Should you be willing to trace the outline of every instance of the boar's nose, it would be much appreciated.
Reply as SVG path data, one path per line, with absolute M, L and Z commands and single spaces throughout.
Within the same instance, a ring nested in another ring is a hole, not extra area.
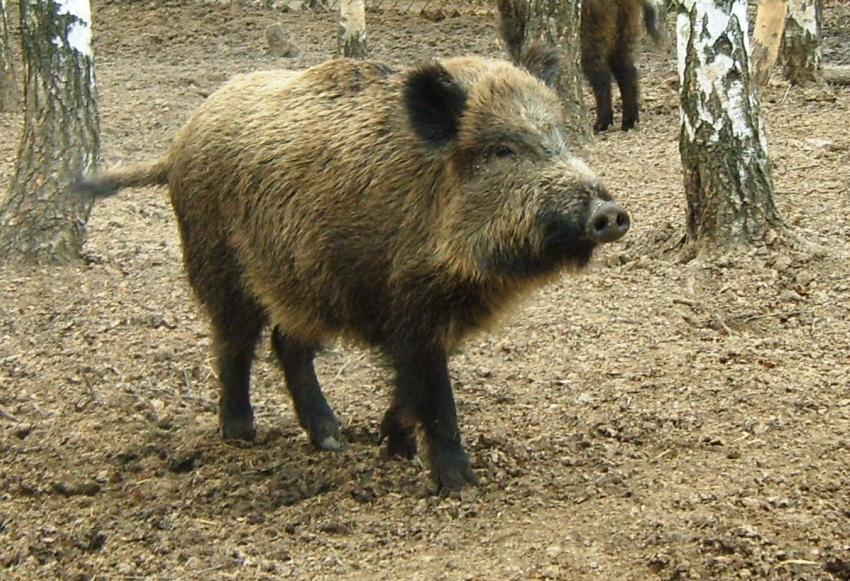
M 587 222 L 586 229 L 587 236 L 595 242 L 600 243 L 612 242 L 619 239 L 630 229 L 630 215 L 617 203 L 610 201 L 595 200 L 591 205 L 590 215 Z

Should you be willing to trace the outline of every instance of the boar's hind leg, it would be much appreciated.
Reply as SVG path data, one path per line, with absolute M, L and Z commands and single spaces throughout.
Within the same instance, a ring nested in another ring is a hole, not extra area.
M 252 441 L 255 436 L 254 419 L 250 399 L 249 385 L 251 368 L 254 358 L 256 344 L 264 324 L 263 310 L 255 303 L 235 290 L 238 286 L 229 287 L 226 301 L 216 302 L 204 301 L 210 311 L 215 353 L 221 387 L 219 406 L 219 415 L 222 437 L 227 440 L 239 440 Z M 217 287 L 223 290 L 228 287 Z
M 341 448 L 341 440 L 338 422 L 322 392 L 316 376 L 313 361 L 317 349 L 317 345 L 305 343 L 283 333 L 276 325 L 271 338 L 273 349 L 283 369 L 286 381 L 300 425 L 305 429 L 314 445 L 329 450 L 337 450 Z
M 457 421 L 457 414 L 448 371 L 446 354 L 442 349 L 418 348 L 393 356 L 397 376 L 393 401 L 382 422 L 382 437 L 388 437 L 388 452 L 393 453 L 415 454 L 414 420 L 421 422 L 425 436 L 429 461 L 433 478 L 439 488 L 460 488 L 468 484 L 477 484 L 477 479 L 471 468 L 469 459 L 463 448 Z
M 612 59 L 611 67 L 619 87 L 623 109 L 622 126 L 622 131 L 632 130 L 639 119 L 638 86 L 638 73 L 635 65 L 629 54 L 617 53 Z
M 596 70 L 586 75 L 594 93 L 596 106 L 596 121 L 593 128 L 597 132 L 605 131 L 613 125 L 613 115 L 611 85 L 612 78 L 610 73 L 605 70 Z
M 213 350 L 220 384 L 219 417 L 221 434 L 224 439 L 252 441 L 255 436 L 254 420 L 249 391 L 250 374 L 257 343 L 266 319 L 263 309 L 249 296 L 242 291 L 242 270 L 231 248 L 215 228 L 195 228 L 193 212 L 180 205 L 181 200 L 203 199 L 202 195 L 194 196 L 182 195 L 173 197 L 184 251 L 184 262 L 190 284 L 209 315 L 213 342 Z M 207 220 L 215 226 L 216 222 L 214 215 Z

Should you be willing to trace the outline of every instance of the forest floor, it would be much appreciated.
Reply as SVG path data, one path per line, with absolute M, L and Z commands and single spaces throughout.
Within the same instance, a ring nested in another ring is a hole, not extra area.
M 679 154 L 675 55 L 647 46 L 640 56 L 644 111 L 637 131 L 603 133 L 580 153 L 632 215 L 634 229 L 621 241 L 602 249 L 586 274 L 564 276 L 535 294 L 500 329 L 471 339 L 451 362 L 462 432 L 482 485 L 452 495 L 433 494 L 427 471 L 413 462 L 386 459 L 376 441 L 389 390 L 390 374 L 373 353 L 347 344 L 330 345 L 317 360 L 320 379 L 344 427 L 345 449 L 337 454 L 316 451 L 298 426 L 278 371 L 264 346 L 252 380 L 259 440 L 240 447 L 219 440 L 208 327 L 185 282 L 175 223 L 165 190 L 132 190 L 98 204 L 92 214 L 84 266 L 61 268 L 0 267 L 0 580 L 268 579 L 423 580 L 850 580 L 850 196 L 850 86 L 791 87 L 778 78 L 762 94 L 778 208 L 794 232 L 812 245 L 806 252 L 765 245 L 714 259 L 684 263 L 678 258 L 686 214 Z M 334 55 L 337 16 L 211 3 L 94 0 L 95 46 L 104 167 L 158 156 L 203 98 L 236 73 L 258 69 L 307 67 Z M 368 13 L 371 55 L 399 66 L 430 56 L 502 53 L 493 16 L 462 15 L 439 21 L 389 11 Z M 825 60 L 850 64 L 850 7 L 827 1 L 824 31 Z M 0 113 L 0 184 L 7 184 L 14 169 L 22 115 Z M 295 58 L 273 58 L 265 52 L 264 29 L 279 21 L 302 52 Z

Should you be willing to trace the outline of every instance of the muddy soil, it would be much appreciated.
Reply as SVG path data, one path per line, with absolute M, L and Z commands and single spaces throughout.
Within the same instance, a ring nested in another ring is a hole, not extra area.
M 259 440 L 252 445 L 227 445 L 217 437 L 216 390 L 208 329 L 184 279 L 175 222 L 164 190 L 131 190 L 95 206 L 83 267 L 0 269 L 0 580 L 263 579 L 623 580 L 730 579 L 850 581 L 850 286 L 850 87 L 793 87 L 775 79 L 762 95 L 778 208 L 809 250 L 762 246 L 709 261 L 682 263 L 677 257 L 686 217 L 679 156 L 675 56 L 647 47 L 642 53 L 643 118 L 637 131 L 602 134 L 581 153 L 633 215 L 634 228 L 624 240 L 601 250 L 587 274 L 565 276 L 536 293 L 497 331 L 473 338 L 451 361 L 462 430 L 482 486 L 451 495 L 433 494 L 427 471 L 415 463 L 385 458 L 376 442 L 391 376 L 374 353 L 346 344 L 329 345 L 316 364 L 330 401 L 344 425 L 345 449 L 338 454 L 315 451 L 299 427 L 266 346 L 252 379 Z M 235 73 L 273 67 L 302 68 L 333 56 L 336 17 L 215 3 L 94 1 L 96 61 L 105 166 L 157 156 L 204 97 Z M 501 53 L 493 15 L 466 14 L 434 22 L 412 13 L 369 12 L 372 56 L 400 66 L 428 56 Z M 835 0 L 826 4 L 824 54 L 831 63 L 850 63 L 850 8 Z M 0 114 L 0 183 L 7 184 L 14 167 L 21 116 Z M 264 29 L 279 21 L 301 51 L 295 58 L 276 58 L 265 52 Z

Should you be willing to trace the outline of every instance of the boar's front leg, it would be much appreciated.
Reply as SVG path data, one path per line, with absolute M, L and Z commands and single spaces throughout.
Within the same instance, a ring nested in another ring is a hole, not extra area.
M 338 421 L 323 394 L 316 375 L 313 361 L 318 346 L 303 342 L 282 332 L 277 325 L 273 330 L 271 340 L 273 349 L 283 369 L 286 381 L 300 425 L 305 429 L 314 445 L 327 450 L 337 450 L 341 448 L 341 440 Z
M 401 351 L 397 349 L 392 359 L 397 374 L 393 401 L 382 422 L 381 436 L 388 438 L 388 453 L 411 457 L 416 454 L 415 422 L 421 423 L 426 439 L 427 453 L 433 479 L 439 488 L 454 489 L 477 483 L 477 478 L 471 468 L 469 459 L 462 445 L 457 419 L 457 414 L 450 381 L 445 350 L 441 347 L 417 346 Z

